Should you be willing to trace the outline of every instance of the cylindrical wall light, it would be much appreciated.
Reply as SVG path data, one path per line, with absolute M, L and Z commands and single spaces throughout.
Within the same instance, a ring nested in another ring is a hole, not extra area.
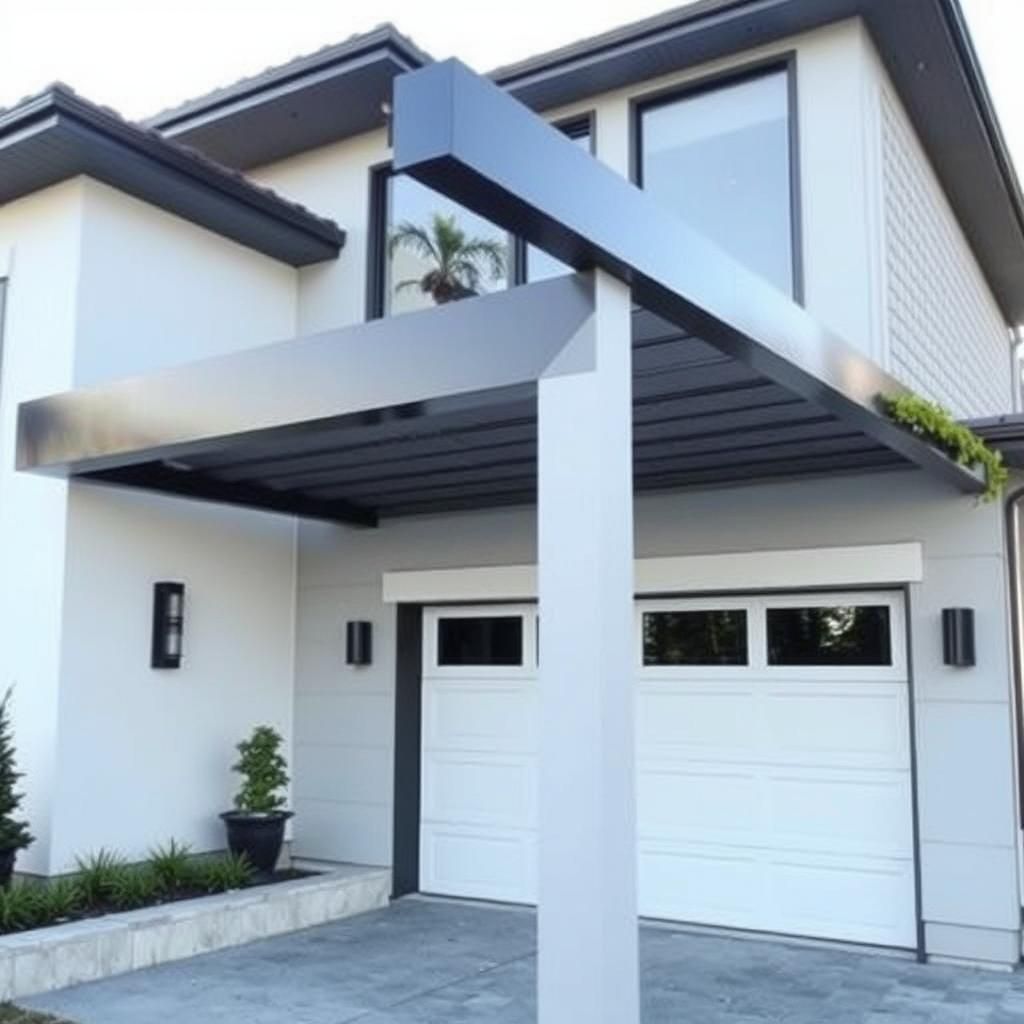
M 974 611 L 970 608 L 947 608 L 942 610 L 943 644 L 943 659 L 945 664 L 954 667 L 972 667 L 976 664 L 975 649 Z
M 355 666 L 364 666 L 372 663 L 372 624 L 368 621 L 347 621 L 346 626 L 346 663 Z
M 151 659 L 151 667 L 160 669 L 180 667 L 182 655 L 183 643 L 184 583 L 163 581 L 155 583 L 154 591 Z

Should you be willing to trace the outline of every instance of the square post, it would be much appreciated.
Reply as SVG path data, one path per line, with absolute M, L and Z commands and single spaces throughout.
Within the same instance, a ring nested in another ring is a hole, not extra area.
M 637 1024 L 639 1013 L 635 808 L 633 618 L 633 504 L 631 424 L 631 298 L 629 286 L 597 270 L 592 328 L 593 369 L 542 379 L 539 386 L 538 539 L 540 642 L 540 693 L 538 995 L 540 1024 Z

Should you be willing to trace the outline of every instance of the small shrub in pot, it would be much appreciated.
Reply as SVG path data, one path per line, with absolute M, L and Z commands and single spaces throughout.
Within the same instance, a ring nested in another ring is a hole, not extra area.
M 284 809 L 285 801 L 284 791 L 288 784 L 287 763 L 281 752 L 283 741 L 279 733 L 270 726 L 257 726 L 248 739 L 238 744 L 239 759 L 232 769 L 242 777 L 242 785 L 235 798 L 235 809 L 221 814 L 227 828 L 229 850 L 236 856 L 244 856 L 258 873 L 271 873 L 277 862 L 283 843 L 285 823 L 293 813 Z

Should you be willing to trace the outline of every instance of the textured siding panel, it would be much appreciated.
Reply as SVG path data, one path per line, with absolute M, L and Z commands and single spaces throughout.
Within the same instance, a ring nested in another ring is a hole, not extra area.
M 883 88 L 881 108 L 886 249 L 888 342 L 891 373 L 920 393 L 947 406 L 958 417 L 1003 413 L 1011 408 L 1008 331 L 958 223 L 907 118 L 899 103 Z

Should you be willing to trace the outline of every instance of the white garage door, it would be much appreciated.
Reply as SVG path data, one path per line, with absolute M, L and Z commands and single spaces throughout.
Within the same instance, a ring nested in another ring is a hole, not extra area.
M 646 917 L 906 947 L 916 942 L 905 627 L 902 599 L 898 593 L 857 593 L 638 601 L 636 615 L 639 907 Z M 529 605 L 433 609 L 425 614 L 421 853 L 421 889 L 427 893 L 533 903 L 536 891 L 537 735 L 536 614 Z

